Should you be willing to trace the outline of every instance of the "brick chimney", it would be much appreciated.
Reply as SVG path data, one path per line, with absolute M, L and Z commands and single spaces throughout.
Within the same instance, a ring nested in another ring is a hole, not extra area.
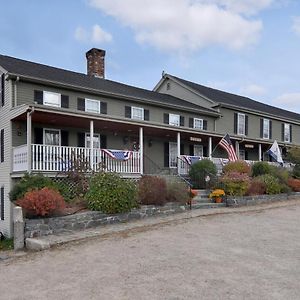
M 87 64 L 87 75 L 96 77 L 101 78 L 105 78 L 105 50 L 97 49 L 98 48 L 93 48 L 86 52 Z

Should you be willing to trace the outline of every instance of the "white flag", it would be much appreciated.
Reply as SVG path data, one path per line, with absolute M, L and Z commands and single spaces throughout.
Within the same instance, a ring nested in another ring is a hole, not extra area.
M 270 155 L 279 163 L 283 163 L 283 161 L 280 149 L 278 144 L 276 140 L 275 140 L 273 144 L 269 150 L 266 152 Z

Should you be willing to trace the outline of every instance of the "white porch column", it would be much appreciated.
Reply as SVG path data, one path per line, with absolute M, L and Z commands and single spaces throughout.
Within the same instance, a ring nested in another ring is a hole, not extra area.
M 93 171 L 94 169 L 94 155 L 93 151 L 94 147 L 93 143 L 94 135 L 94 123 L 92 119 L 90 122 L 90 166 Z
M 238 159 L 240 159 L 239 150 L 239 143 L 237 140 L 235 143 L 235 148 L 236 154 Z
M 27 112 L 27 172 L 30 173 L 31 173 L 31 166 L 32 158 L 31 151 L 32 133 L 32 115 L 31 117 L 32 112 Z
M 143 174 L 143 167 L 144 169 L 143 162 L 143 155 L 144 157 L 143 153 L 144 151 L 143 147 L 144 143 L 143 134 L 143 127 L 140 127 L 139 130 L 139 144 L 140 160 L 140 173 Z
M 212 158 L 212 137 L 209 137 L 208 153 L 208 154 L 210 161 Z
M 179 158 L 181 154 L 180 152 L 181 136 L 179 131 L 177 134 L 177 163 L 178 174 L 180 174 L 180 160 L 178 158 Z
M 259 146 L 259 161 L 262 161 L 262 145 L 261 144 L 257 145 Z

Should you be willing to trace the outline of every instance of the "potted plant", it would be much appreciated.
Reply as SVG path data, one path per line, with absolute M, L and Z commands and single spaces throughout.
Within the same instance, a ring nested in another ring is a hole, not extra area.
M 215 203 L 222 203 L 223 201 L 223 196 L 225 196 L 225 194 L 224 190 L 220 189 L 216 189 L 214 190 L 213 190 L 209 196 L 209 198 L 213 198 Z

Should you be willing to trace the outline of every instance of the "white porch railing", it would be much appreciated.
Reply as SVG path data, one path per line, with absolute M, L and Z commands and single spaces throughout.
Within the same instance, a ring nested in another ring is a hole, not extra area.
M 43 145 L 33 144 L 31 146 L 31 170 L 39 172 L 60 172 L 69 170 L 76 159 L 77 158 L 81 158 L 81 160 L 95 171 L 102 169 L 109 172 L 128 173 L 140 173 L 140 153 L 134 151 L 129 159 L 125 161 L 117 160 L 110 157 L 99 149 L 93 149 L 93 165 L 91 166 L 91 148 L 76 147 Z M 22 145 L 13 149 L 13 172 L 22 171 L 27 171 L 28 166 L 27 145 Z

